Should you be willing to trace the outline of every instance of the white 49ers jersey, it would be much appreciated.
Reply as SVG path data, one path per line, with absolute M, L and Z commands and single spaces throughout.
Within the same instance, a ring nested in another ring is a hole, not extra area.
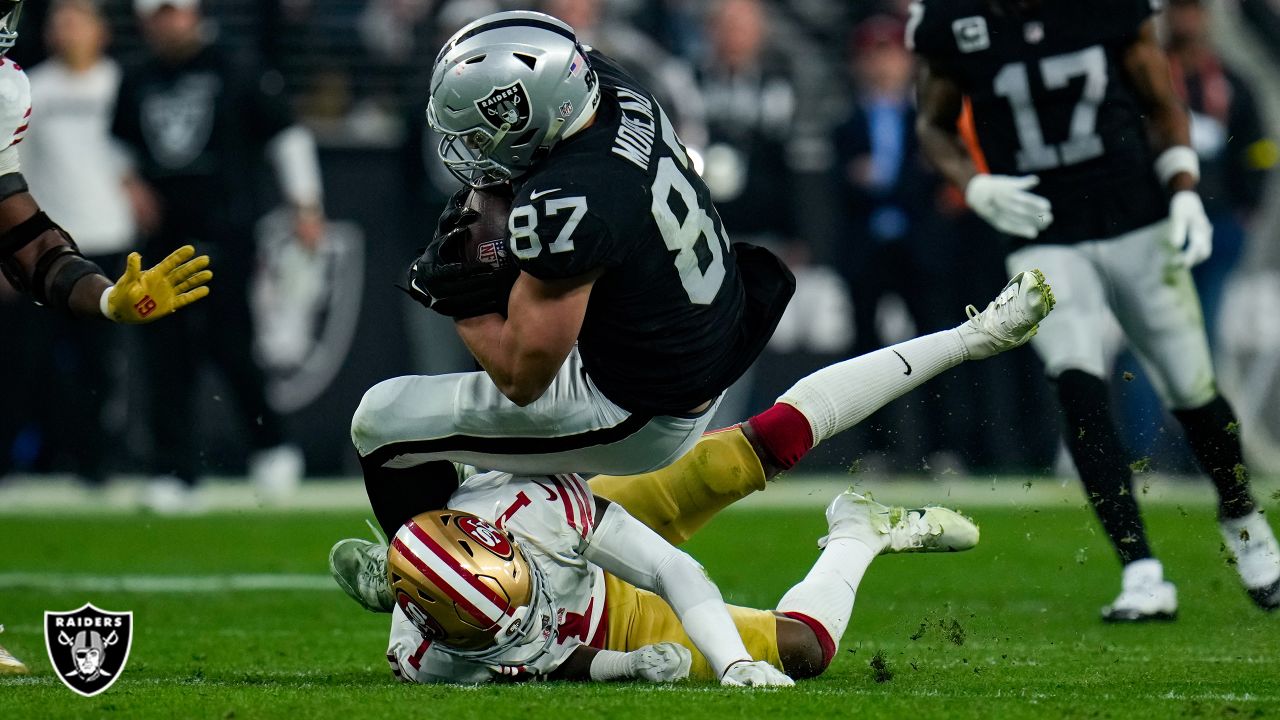
M 20 168 L 18 154 L 14 146 L 21 142 L 27 131 L 32 111 L 30 83 L 25 72 L 16 63 L 6 58 L 0 58 L 0 175 L 18 172 Z
M 452 496 L 447 507 L 472 513 L 512 532 L 530 561 L 536 563 L 543 573 L 556 609 L 556 637 L 548 652 L 528 664 L 504 663 L 501 658 L 491 665 L 480 665 L 443 653 L 422 636 L 398 607 L 394 610 L 387 658 L 395 675 L 406 682 L 478 684 L 499 677 L 546 674 L 554 670 L 581 644 L 603 648 L 605 603 L 604 572 L 581 556 L 595 529 L 595 502 L 587 483 L 574 474 L 548 477 L 514 477 L 506 473 L 489 472 L 469 477 Z M 518 655 L 528 651 L 521 645 L 511 652 Z

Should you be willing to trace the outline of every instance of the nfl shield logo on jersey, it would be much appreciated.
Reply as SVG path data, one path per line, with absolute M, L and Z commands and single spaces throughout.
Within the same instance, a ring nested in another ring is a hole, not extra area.
M 495 88 L 488 96 L 475 102 L 485 120 L 495 128 L 500 129 L 505 125 L 509 125 L 508 132 L 521 132 L 528 124 L 531 116 L 528 95 L 522 83 L 518 81 L 503 88 Z
M 88 697 L 104 692 L 117 680 L 127 661 L 131 647 L 132 627 L 132 612 L 115 612 L 105 611 L 87 603 L 79 609 L 67 612 L 45 612 L 45 636 L 48 655 L 55 671 L 66 686 L 76 693 Z

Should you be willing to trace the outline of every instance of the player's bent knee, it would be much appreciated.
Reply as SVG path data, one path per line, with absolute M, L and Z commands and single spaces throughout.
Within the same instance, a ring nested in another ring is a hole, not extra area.
M 829 666 L 831 658 L 825 650 L 815 631 L 803 622 L 789 617 L 777 616 L 777 636 L 779 653 L 785 672 L 794 679 L 812 678 L 821 675 Z
M 386 443 L 386 415 L 385 410 L 397 397 L 403 378 L 394 378 L 377 383 L 366 392 L 352 417 L 350 432 L 351 441 L 360 455 L 364 456 Z

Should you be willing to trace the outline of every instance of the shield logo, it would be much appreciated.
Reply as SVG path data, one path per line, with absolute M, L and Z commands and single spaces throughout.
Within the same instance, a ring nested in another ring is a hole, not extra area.
M 133 623 L 133 613 L 105 611 L 87 603 L 73 612 L 45 612 L 45 635 L 47 652 L 54 670 L 69 689 L 85 697 L 90 697 L 102 693 L 114 684 L 125 667 L 131 647 Z
M 475 102 L 485 121 L 496 129 L 501 129 L 505 125 L 509 125 L 508 132 L 517 133 L 523 131 L 529 123 L 531 115 L 529 99 L 522 82 L 518 81 L 510 85 L 500 88 L 495 88 L 488 96 Z

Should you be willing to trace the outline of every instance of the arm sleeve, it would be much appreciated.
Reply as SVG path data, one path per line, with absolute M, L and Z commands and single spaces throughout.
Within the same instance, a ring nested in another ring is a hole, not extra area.
M 295 206 L 319 208 L 323 203 L 322 178 L 315 139 L 309 129 L 295 123 L 277 134 L 266 147 L 268 155 L 285 198 Z
M 638 587 L 652 591 L 664 598 L 680 619 L 686 632 L 720 676 L 733 662 L 751 659 L 728 612 L 718 588 L 712 583 L 698 563 L 663 539 L 616 504 L 610 504 L 584 549 L 583 556 L 606 571 Z

